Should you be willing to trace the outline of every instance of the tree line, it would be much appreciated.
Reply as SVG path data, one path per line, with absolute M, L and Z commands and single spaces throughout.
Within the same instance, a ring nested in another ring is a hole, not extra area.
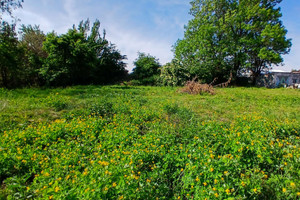
M 2 86 L 7 87 L 34 86 L 63 86 L 83 84 L 104 84 L 113 83 L 118 80 L 122 80 L 127 74 L 126 66 L 124 62 L 127 56 L 122 55 L 116 47 L 105 38 L 105 30 L 101 36 L 99 31 L 100 27 L 100 23 L 97 19 L 90 28 L 90 20 L 79 22 L 78 27 L 73 26 L 67 33 L 59 35 L 54 32 L 45 34 L 40 30 L 39 26 L 24 25 L 21 27 L 19 37 L 17 36 L 15 24 L 9 24 L 6 22 L 2 22 L 0 32 L 0 82 Z
M 91 27 L 89 20 L 81 21 L 77 27 L 73 26 L 64 34 L 59 35 L 54 32 L 45 34 L 36 26 L 22 26 L 18 37 L 14 26 L 1 20 L 0 41 L 0 86 L 9 87 L 14 87 L 31 85 L 64 86 L 82 84 L 109 84 L 131 79 L 131 84 L 142 85 L 160 85 L 175 86 L 182 85 L 187 81 L 197 77 L 199 81 L 209 83 L 213 80 L 220 82 L 226 81 L 229 77 L 236 81 L 238 76 L 244 73 L 250 73 L 253 84 L 263 70 L 269 69 L 274 65 L 282 63 L 282 55 L 287 54 L 291 46 L 291 40 L 286 38 L 287 31 L 280 19 L 282 15 L 279 6 L 282 0 L 192 0 L 190 13 L 193 17 L 185 27 L 184 38 L 177 41 L 173 47 L 174 57 L 172 61 L 162 66 L 155 57 L 145 53 L 138 53 L 138 57 L 135 61 L 133 72 L 129 75 L 124 61 L 127 57 L 122 55 L 115 45 L 107 41 L 105 31 L 100 35 L 100 23 L 97 19 Z M 1 12 L 10 14 L 13 8 L 21 7 L 23 1 L 18 0 L 1 0 Z

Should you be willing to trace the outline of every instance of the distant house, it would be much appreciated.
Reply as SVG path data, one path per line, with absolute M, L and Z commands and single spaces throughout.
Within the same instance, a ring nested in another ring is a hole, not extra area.
M 278 70 L 273 70 L 271 71 L 262 73 L 260 77 L 258 78 L 257 83 L 258 86 L 266 87 L 271 88 L 282 87 L 282 86 L 286 87 L 291 86 L 300 85 L 300 69 L 299 71 L 295 71 L 289 72 Z

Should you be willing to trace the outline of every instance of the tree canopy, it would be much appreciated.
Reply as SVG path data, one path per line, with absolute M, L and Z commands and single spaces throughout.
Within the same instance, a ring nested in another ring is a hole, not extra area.
M 91 84 L 101 84 L 112 83 L 125 77 L 127 73 L 125 68 L 126 66 L 123 61 L 127 57 L 120 54 L 113 44 L 109 43 L 105 38 L 105 30 L 102 37 L 99 32 L 100 27 L 100 23 L 97 19 L 91 28 L 89 20 L 80 22 L 78 28 L 75 28 L 75 26 L 66 33 L 59 36 L 54 33 L 48 34 L 44 43 L 44 49 L 48 54 L 42 69 L 41 68 L 41 73 L 49 85 L 60 85 Z
M 6 13 L 10 15 L 12 14 L 12 10 L 18 8 L 22 7 L 22 2 L 23 4 L 24 0 L 0 0 L 0 21 L 2 18 L 2 14 Z
M 183 40 L 178 40 L 174 47 L 175 57 L 183 67 L 187 68 L 192 76 L 197 76 L 201 79 L 209 82 L 217 76 L 220 80 L 228 78 L 231 71 L 235 77 L 239 71 L 244 70 L 250 71 L 255 79 L 263 69 L 269 68 L 274 64 L 278 64 L 283 61 L 282 55 L 289 52 L 291 45 L 291 40 L 286 38 L 287 31 L 280 19 L 282 15 L 278 6 L 281 0 L 194 0 L 190 2 L 192 6 L 190 13 L 193 17 L 185 28 L 185 34 Z
M 135 68 L 133 69 L 132 78 L 136 80 L 140 81 L 141 84 L 152 85 L 156 84 L 158 77 L 160 72 L 159 69 L 161 66 L 157 58 L 148 54 L 139 52 L 138 54 L 138 58 L 134 61 Z
M 100 21 L 96 20 L 90 28 L 90 21 L 86 20 L 79 23 L 78 27 L 73 26 L 67 33 L 59 35 L 54 32 L 49 33 L 46 35 L 40 30 L 39 26 L 23 25 L 20 30 L 20 36 L 18 39 L 14 24 L 13 26 L 4 21 L 0 31 L 0 56 L 1 60 L 0 67 L 0 86 L 9 87 L 32 86 L 40 86 L 44 85 L 51 86 L 65 86 L 82 84 L 107 84 L 122 81 L 128 74 L 124 61 L 127 57 L 122 55 L 115 45 L 109 42 L 105 37 L 106 33 L 100 34 Z
M 2 85 L 5 87 L 14 87 L 21 84 L 20 77 L 23 72 L 21 66 L 22 64 L 23 50 L 19 45 L 16 33 L 15 32 L 15 25 L 11 25 L 5 22 L 0 28 L 0 86 Z

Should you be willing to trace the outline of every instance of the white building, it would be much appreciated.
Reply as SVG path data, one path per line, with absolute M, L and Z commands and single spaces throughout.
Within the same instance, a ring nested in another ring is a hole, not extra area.
M 291 86 L 300 84 L 300 71 L 286 72 L 287 71 L 277 70 L 271 70 L 271 71 L 263 73 L 259 78 L 257 82 L 258 85 L 267 87 L 272 88 L 284 86 Z

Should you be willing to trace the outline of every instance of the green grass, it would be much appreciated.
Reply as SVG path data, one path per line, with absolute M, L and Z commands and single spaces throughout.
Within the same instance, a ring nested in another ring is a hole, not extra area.
M 179 93 L 178 88 L 158 87 L 78 86 L 61 89 L 22 89 L 12 90 L 0 89 L 0 180 L 1 184 L 0 199 L 123 199 L 288 199 L 297 199 L 300 195 L 300 167 L 299 163 L 300 151 L 300 90 L 252 88 L 234 88 L 216 89 L 216 95 L 197 96 Z

